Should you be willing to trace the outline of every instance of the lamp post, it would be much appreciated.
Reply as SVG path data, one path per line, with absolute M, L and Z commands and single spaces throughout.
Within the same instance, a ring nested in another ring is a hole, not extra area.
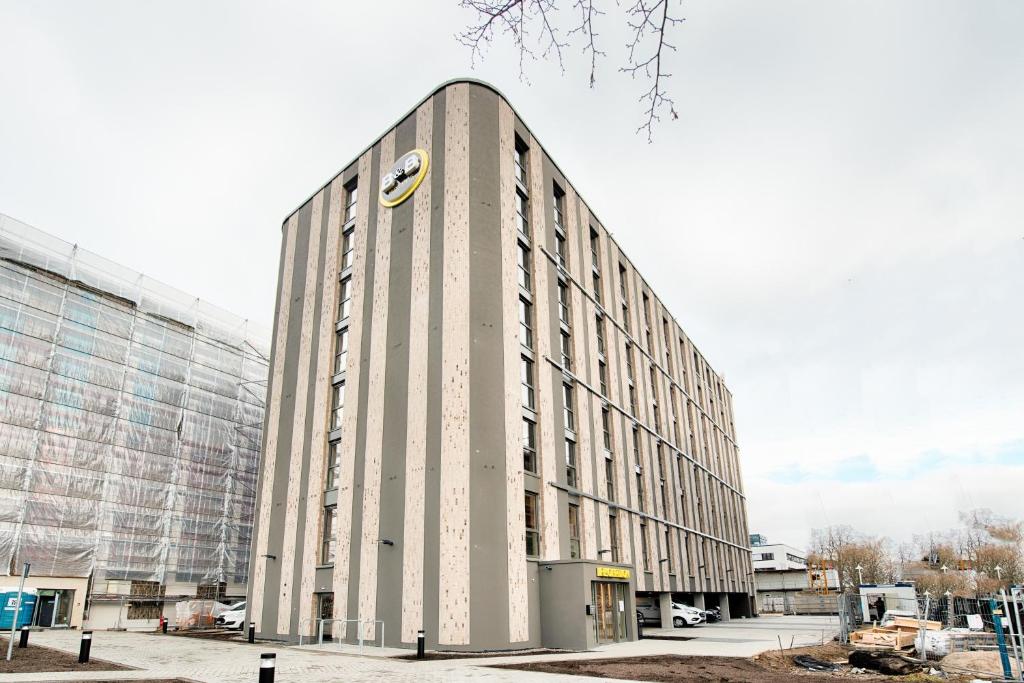
M 863 578 L 862 574 L 863 568 L 859 563 L 855 568 L 858 573 L 858 584 L 861 585 L 863 584 Z
M 21 576 L 15 608 L 14 612 L 12 616 L 11 631 L 6 659 L 9 661 L 12 659 L 14 636 L 21 606 L 25 582 L 30 570 L 30 562 L 25 562 L 23 566 L 23 571 Z

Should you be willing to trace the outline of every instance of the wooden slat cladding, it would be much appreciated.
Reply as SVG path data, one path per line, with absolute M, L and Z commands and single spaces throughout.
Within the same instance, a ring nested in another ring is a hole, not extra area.
M 260 633 L 275 634 L 267 631 L 263 619 L 263 613 L 266 589 L 266 567 L 270 530 L 270 518 L 275 496 L 274 483 L 276 472 L 278 438 L 281 413 L 286 346 L 292 293 L 291 286 L 294 270 L 295 246 L 298 227 L 298 213 L 289 218 L 284 227 L 283 244 L 284 259 L 279 292 L 278 307 L 269 391 L 269 404 L 267 424 L 263 450 L 264 454 L 256 537 L 255 552 L 251 561 L 253 565 L 252 577 L 253 597 L 250 611 Z
M 366 293 L 366 273 L 368 210 L 360 210 L 357 215 L 354 233 L 354 248 L 352 272 L 352 316 L 349 327 L 349 348 L 346 366 L 346 401 L 342 410 L 341 469 L 337 497 L 337 527 L 335 531 L 335 569 L 333 577 L 334 597 L 334 619 L 349 619 L 348 596 L 352 526 L 357 428 L 361 416 L 358 403 L 362 358 L 363 314 L 363 300 Z M 369 180 L 372 163 L 372 151 L 367 151 L 359 160 L 358 178 Z M 347 630 L 344 623 L 338 625 L 338 635 L 346 638 Z M 371 183 L 363 181 L 363 187 L 368 189 Z M 373 199 L 367 196 L 363 201 L 364 205 Z
M 364 465 L 362 514 L 359 572 L 359 618 L 362 622 L 364 639 L 373 640 L 376 636 L 377 590 L 377 563 L 379 548 L 380 497 L 383 450 L 385 377 L 388 359 L 387 336 L 389 309 L 389 285 L 391 265 L 392 210 L 382 209 L 377 212 L 374 273 L 370 335 L 368 387 L 365 410 L 366 438 L 363 453 Z M 382 171 L 391 167 L 395 159 L 395 131 L 391 130 L 381 141 L 380 166 Z
M 289 468 L 285 510 L 283 547 L 292 548 L 296 547 L 301 498 L 300 494 L 303 468 L 305 461 L 303 456 L 306 436 L 305 424 L 310 381 L 309 376 L 312 358 L 313 323 L 319 278 L 320 245 L 322 226 L 323 190 L 313 198 L 305 270 L 305 279 L 302 295 L 302 307 L 299 332 L 298 365 L 294 390 L 295 408 L 292 418 L 292 438 L 289 451 Z M 280 583 L 278 587 L 278 633 L 289 633 L 292 614 L 292 600 L 295 565 L 294 556 L 282 557 Z
M 319 562 L 319 543 L 323 530 L 324 471 L 327 454 L 327 432 L 335 347 L 335 323 L 338 301 L 337 275 L 339 267 L 342 201 L 345 193 L 341 178 L 336 176 L 329 188 L 329 198 L 325 256 L 322 283 L 313 405 L 313 428 L 310 441 L 309 470 L 305 495 L 305 522 L 302 546 L 302 568 L 299 590 L 299 628 L 303 635 L 310 636 L 315 633 L 315 625 L 312 619 L 315 608 L 314 583 L 316 566 Z
M 427 441 L 428 390 L 428 350 L 430 286 L 431 185 L 429 176 L 414 195 L 412 249 L 410 321 L 409 330 L 408 401 L 405 465 L 406 478 L 405 487 L 406 510 L 403 534 L 403 600 L 401 640 L 406 643 L 415 643 L 418 630 L 424 627 L 423 601 L 424 579 L 424 542 L 425 476 Z M 418 109 L 416 115 L 416 144 L 432 158 L 433 122 L 433 99 L 428 99 Z
M 519 385 L 520 345 L 518 322 L 518 296 L 517 235 L 513 157 L 515 140 L 513 111 L 504 100 L 499 100 L 499 176 L 501 223 L 500 232 L 502 263 L 502 313 L 504 392 L 506 489 L 505 494 L 507 525 L 506 537 L 508 576 L 509 639 L 511 643 L 528 641 L 529 637 L 529 611 L 526 555 L 524 542 L 525 532 L 522 426 L 522 405 L 520 393 L 512 389 Z
M 469 277 L 469 85 L 463 83 L 450 86 L 446 91 L 444 212 L 445 218 L 443 281 L 442 397 L 440 509 L 439 643 L 449 645 L 469 644 L 470 635 L 469 595 L 470 591 L 469 498 L 470 494 L 469 393 L 470 302 Z

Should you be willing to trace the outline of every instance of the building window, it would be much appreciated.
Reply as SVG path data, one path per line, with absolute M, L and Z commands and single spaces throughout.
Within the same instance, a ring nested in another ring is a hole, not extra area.
M 568 286 L 563 282 L 559 281 L 557 287 L 559 314 L 560 321 L 566 325 L 570 325 Z
M 534 383 L 534 369 L 532 361 L 524 357 L 521 360 L 521 372 L 522 394 L 523 405 L 531 410 L 535 408 Z
M 634 378 L 634 372 L 632 359 L 633 353 L 633 347 L 631 343 L 627 342 L 625 345 L 625 362 L 627 377 L 628 381 L 632 382 Z
M 526 555 L 529 557 L 538 557 L 540 552 L 539 511 L 537 493 L 525 492 L 525 533 Z
M 649 543 L 647 526 L 645 522 L 641 522 L 640 529 L 643 567 L 645 571 L 650 571 L 650 562 Z
M 617 516 L 613 514 L 609 514 L 609 537 L 611 553 L 611 558 L 612 562 L 620 562 L 620 550 L 619 533 Z
M 666 528 L 664 532 L 664 547 L 666 555 L 668 568 L 669 573 L 673 573 L 672 551 L 671 546 L 671 537 L 670 530 Z
M 595 300 L 598 305 L 603 305 L 601 294 L 600 276 L 596 273 L 593 273 L 592 277 L 593 287 L 593 295 Z
M 605 332 L 604 317 L 599 314 L 596 317 L 596 332 L 597 350 L 603 357 L 606 353 L 605 340 Z
M 533 473 L 537 473 L 536 442 L 536 427 L 535 423 L 524 418 L 523 423 L 522 431 L 524 470 Z
M 580 530 L 579 505 L 569 503 L 568 510 L 569 542 L 570 546 L 570 558 L 575 559 L 580 558 Z
M 637 408 L 635 388 L 631 382 L 628 386 L 628 392 L 629 396 L 630 408 L 631 415 L 635 417 L 637 414 Z
M 646 511 L 645 504 L 645 499 L 642 472 L 636 472 L 635 477 L 636 477 L 637 499 L 637 508 L 642 512 Z
M 568 269 L 567 262 L 567 255 L 566 240 L 564 235 L 558 228 L 555 232 L 555 249 L 556 259 L 559 266 L 564 269 Z M 557 210 L 555 215 L 558 216 Z
M 339 320 L 344 320 L 350 317 L 351 310 L 352 288 L 352 278 L 350 276 L 343 279 L 341 283 L 340 289 Z
M 342 427 L 342 420 L 345 397 L 345 382 L 341 382 L 333 386 L 332 395 L 331 429 L 338 429 Z
M 615 500 L 614 471 L 614 460 L 611 456 L 605 458 L 605 470 L 607 494 L 607 498 L 610 502 Z
M 561 363 L 564 369 L 571 372 L 573 364 L 572 361 L 571 342 L 570 335 L 564 330 L 560 332 L 560 349 Z
M 517 250 L 518 254 L 517 258 L 519 285 L 527 291 L 531 291 L 530 254 L 530 248 L 521 243 L 517 243 Z
M 620 264 L 619 267 L 619 275 L 620 293 L 621 297 L 624 301 L 628 300 L 627 291 L 626 273 L 626 269 L 624 265 Z
M 598 361 L 599 381 L 599 385 L 601 395 L 607 397 L 608 393 L 607 382 L 607 368 L 605 363 L 602 359 Z
M 523 299 L 519 299 L 519 306 L 520 340 L 523 346 L 529 349 L 533 348 L 532 329 L 532 305 Z
M 329 564 L 335 562 L 335 542 L 334 531 L 337 520 L 337 507 L 332 505 L 324 509 L 322 529 L 321 547 L 320 560 L 321 564 Z
M 516 195 L 516 213 L 517 211 L 516 221 L 519 232 L 528 238 L 529 236 L 529 200 L 521 191 L 517 190 Z
M 567 485 L 574 488 L 577 488 L 577 469 L 575 444 L 572 440 L 565 439 L 565 454 L 566 476 Z
M 356 183 L 352 181 L 346 189 L 346 201 L 344 217 L 344 222 L 346 224 L 355 219 L 357 215 L 358 203 L 358 187 Z
M 563 384 L 563 397 L 565 429 L 575 432 L 574 394 L 572 386 L 569 384 Z
M 590 233 L 590 246 L 592 257 L 592 267 L 596 270 L 600 271 L 599 242 L 599 233 L 591 226 Z
M 516 136 L 514 152 L 514 170 L 515 178 L 523 184 L 527 184 L 527 148 L 523 142 Z
M 341 271 L 343 271 L 351 267 L 354 262 L 354 224 L 343 231 L 342 244 Z
M 612 442 L 610 418 L 610 413 L 608 407 L 603 407 L 601 416 L 602 420 L 602 435 L 604 448 L 607 453 L 612 453 Z
M 340 441 L 334 441 L 328 446 L 327 461 L 326 483 L 325 490 L 337 488 L 339 480 L 341 467 L 341 445 Z
M 347 327 L 336 333 L 336 346 L 335 365 L 334 369 L 335 373 L 340 373 L 346 371 L 347 365 L 348 344 L 349 330 Z

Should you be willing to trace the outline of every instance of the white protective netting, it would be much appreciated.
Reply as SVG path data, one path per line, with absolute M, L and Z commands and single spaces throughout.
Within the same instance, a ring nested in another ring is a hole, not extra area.
M 244 583 L 247 575 L 268 367 L 269 335 L 245 320 L 0 214 L 0 572 L 20 571 L 22 561 L 31 561 L 33 575 L 158 581 Z

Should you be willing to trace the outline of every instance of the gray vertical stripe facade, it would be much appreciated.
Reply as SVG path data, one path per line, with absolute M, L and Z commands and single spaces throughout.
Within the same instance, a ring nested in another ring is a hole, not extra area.
M 403 578 L 407 425 L 410 392 L 409 377 L 414 210 L 421 197 L 429 202 L 429 295 L 426 352 L 426 421 L 422 513 L 422 621 L 429 647 L 437 647 L 441 633 L 448 632 L 445 649 L 510 648 L 510 630 L 529 634 L 514 647 L 543 645 L 536 558 L 526 561 L 528 608 L 522 630 L 510 624 L 506 500 L 508 485 L 506 391 L 518 396 L 520 387 L 507 387 L 504 343 L 499 138 L 499 93 L 477 82 L 461 82 L 432 92 L 432 129 L 427 192 L 416 192 L 395 208 L 382 208 L 377 199 L 380 177 L 390 164 L 381 158 L 382 135 L 369 149 L 368 172 L 358 178 L 364 268 L 361 309 L 352 313 L 351 330 L 361 335 L 358 392 L 346 392 L 345 410 L 355 414 L 354 457 L 341 466 L 350 469 L 351 489 L 345 565 L 319 566 L 315 591 L 323 591 L 322 573 L 333 574 L 336 619 L 373 619 L 383 622 L 386 645 L 410 645 L 407 626 L 403 644 L 403 606 L 409 598 Z M 530 197 L 543 208 L 545 242 L 533 244 L 534 269 L 546 269 L 548 313 L 550 358 L 537 355 L 536 376 L 550 378 L 538 387 L 552 404 L 553 452 L 540 454 L 558 463 L 555 479 L 527 477 L 526 490 L 557 491 L 557 509 L 544 508 L 558 536 L 552 561 L 569 558 L 568 502 L 581 505 L 585 554 L 590 558 L 608 545 L 608 511 L 617 513 L 619 543 L 634 568 L 636 588 L 752 594 L 745 507 L 731 422 L 732 399 L 713 376 L 700 401 L 692 389 L 704 367 L 694 368 L 692 345 L 666 311 L 671 337 L 664 343 L 658 300 L 536 142 L 529 162 L 542 168 L 541 196 Z M 265 548 L 266 559 L 253 554 L 253 578 L 249 598 L 262 637 L 298 639 L 301 605 L 317 600 L 298 581 L 311 553 L 319 557 L 320 545 L 303 543 L 310 506 L 322 507 L 344 498 L 331 491 L 297 500 L 295 529 L 284 529 L 290 472 L 301 477 L 292 490 L 316 490 L 309 478 L 311 457 L 324 458 L 325 444 L 313 444 L 316 393 L 310 386 L 303 407 L 295 405 L 298 382 L 316 382 L 316 357 L 323 344 L 335 345 L 333 320 L 326 338 L 320 334 L 324 287 L 338 288 L 338 273 L 324 272 L 328 240 L 330 184 L 296 210 L 291 276 L 287 284 L 279 280 L 278 312 L 285 292 L 289 303 L 282 344 L 275 343 L 271 366 L 283 369 L 274 449 L 263 454 L 262 473 L 273 472 L 273 480 L 260 483 L 254 548 Z M 469 416 L 468 577 L 446 577 L 442 570 L 442 416 L 446 240 L 445 189 L 446 110 L 454 87 L 468 88 L 468 227 L 469 337 Z M 618 345 L 607 354 L 608 383 L 619 385 L 608 400 L 597 397 L 597 359 L 578 359 L 574 376 L 560 367 L 551 187 L 556 180 L 576 202 L 574 265 L 570 282 L 583 304 L 579 348 L 592 349 L 594 303 L 590 278 L 590 225 L 599 231 L 606 345 Z M 372 553 L 363 553 L 367 411 L 371 404 L 370 358 L 375 333 L 385 339 L 381 438 L 376 567 L 359 567 Z M 590 449 L 578 451 L 578 468 L 587 468 L 588 491 L 569 488 L 563 465 L 563 407 L 559 377 L 575 380 L 576 422 L 589 432 Z M 634 375 L 642 404 L 634 421 L 622 382 L 624 326 L 619 319 L 618 263 L 625 263 L 629 276 Z M 438 586 L 468 580 L 470 591 L 465 633 L 445 619 Z M 601 405 L 609 407 L 613 428 L 616 500 L 605 499 L 600 411 Z M 395 159 L 418 145 L 415 108 L 385 133 L 393 135 Z M 661 438 L 672 511 L 662 515 L 661 504 L 651 502 L 658 490 L 654 449 Z M 643 514 L 637 505 L 631 431 L 638 424 L 647 500 Z M 387 272 L 376 272 L 379 214 L 390 211 L 391 231 Z M 674 558 L 686 556 L 685 568 L 673 559 L 673 574 L 657 577 L 665 530 L 669 530 Z M 661 434 L 656 434 L 650 415 L 649 363 L 657 368 Z M 637 534 L 640 518 L 646 519 L 654 573 L 644 573 Z M 319 268 L 312 316 L 302 317 L 309 263 Z M 645 348 L 641 290 L 650 298 L 654 349 Z M 665 386 L 674 388 L 682 443 L 671 445 L 672 408 Z M 701 494 L 704 520 L 694 519 L 689 493 L 679 502 L 678 484 Z M 374 315 L 374 290 L 387 286 L 387 310 Z M 515 134 L 528 142 L 533 139 L 524 123 L 514 115 Z M 358 159 L 339 174 L 346 183 L 357 176 Z M 721 522 L 712 527 L 707 520 L 712 495 Z M 309 254 L 310 232 L 317 231 L 320 254 Z M 715 410 L 724 403 L 724 413 L 710 414 L 707 394 L 714 390 Z M 293 581 L 282 587 L 283 564 L 292 566 Z M 675 481 L 676 457 L 682 457 L 684 482 Z M 694 548 L 707 544 L 707 558 L 693 559 Z M 373 605 L 374 615 L 360 614 L 360 605 Z M 360 595 L 360 576 L 373 596 Z M 699 452 L 690 452 L 690 430 Z M 302 347 L 303 330 L 313 338 Z M 313 356 L 302 364 L 299 351 Z M 665 364 L 666 346 L 673 363 Z

